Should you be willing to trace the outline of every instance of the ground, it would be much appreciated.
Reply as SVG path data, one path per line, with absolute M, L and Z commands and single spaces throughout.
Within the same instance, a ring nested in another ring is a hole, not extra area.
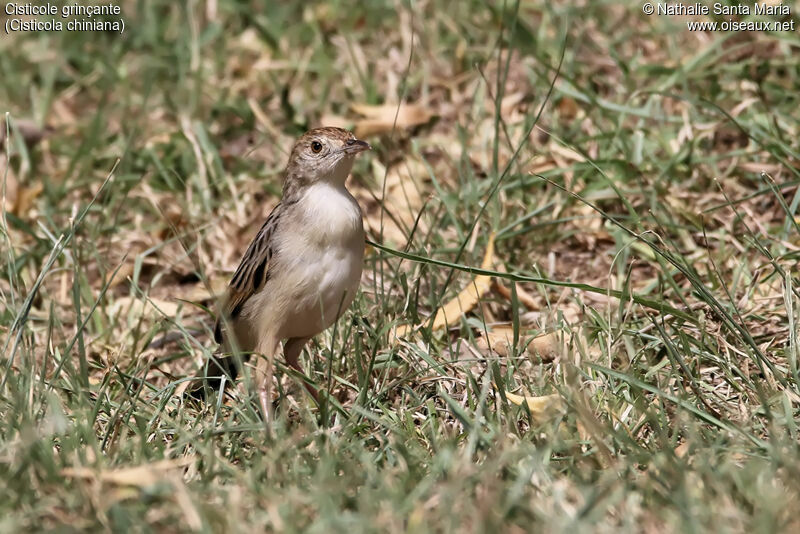
M 0 239 L 0 475 L 0 530 L 289 531 L 776 531 L 798 530 L 800 380 L 798 334 L 800 234 L 800 39 L 797 31 L 689 31 L 686 21 L 720 18 L 646 15 L 640 3 L 455 2 L 267 3 L 216 0 L 181 2 L 122 0 L 121 13 L 97 18 L 126 23 L 123 32 L 0 32 L 0 96 L 2 123 L 3 234 Z M 229 396 L 198 402 L 179 394 L 213 352 L 213 304 L 261 223 L 279 199 L 283 166 L 294 138 L 319 124 L 349 127 L 375 147 L 355 165 L 349 186 L 363 208 L 369 242 L 360 295 L 336 326 L 310 343 L 302 359 L 307 376 L 327 393 L 318 407 L 303 390 L 298 376 L 279 366 L 275 391 L 276 420 L 264 425 L 246 375 Z M 788 15 L 739 19 L 797 22 L 795 10 Z

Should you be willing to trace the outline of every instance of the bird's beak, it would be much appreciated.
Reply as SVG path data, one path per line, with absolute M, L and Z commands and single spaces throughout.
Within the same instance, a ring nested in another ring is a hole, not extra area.
M 357 154 L 367 150 L 371 150 L 371 146 L 366 142 L 361 140 L 355 139 L 349 139 L 346 143 L 342 151 L 348 154 Z

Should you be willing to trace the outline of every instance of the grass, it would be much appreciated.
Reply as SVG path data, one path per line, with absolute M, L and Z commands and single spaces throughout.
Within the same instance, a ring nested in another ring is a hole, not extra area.
M 798 529 L 799 295 L 798 259 L 800 40 L 795 33 L 689 33 L 682 19 L 642 15 L 639 3 L 566 5 L 538 2 L 390 2 L 255 5 L 219 0 L 212 2 L 123 2 L 125 33 L 19 33 L 0 36 L 0 101 L 8 118 L 0 167 L 4 191 L 0 264 L 0 475 L 0 530 L 285 531 L 791 531 Z M 362 205 L 371 242 L 360 296 L 336 326 L 310 343 L 302 358 L 310 378 L 332 394 L 328 403 L 316 408 L 287 369 L 279 369 L 277 419 L 266 429 L 242 382 L 237 400 L 187 401 L 175 392 L 215 350 L 210 333 L 214 293 L 224 286 L 247 243 L 279 197 L 282 166 L 294 136 L 318 124 L 365 125 L 351 104 L 396 105 L 400 101 L 418 103 L 432 119 L 368 137 L 376 150 L 355 167 L 351 188 Z M 432 330 L 432 316 L 481 273 L 495 279 L 478 306 Z M 510 394 L 557 397 L 561 408 L 543 413 L 509 402 Z M 559 338 L 552 361 L 527 348 L 533 336 L 549 333 Z M 505 326 L 511 346 L 487 348 L 486 337 Z M 497 237 L 491 268 L 479 269 L 491 233 Z M 402 324 L 423 325 L 395 341 L 392 331 Z M 172 332 L 180 339 L 154 349 L 150 343 Z

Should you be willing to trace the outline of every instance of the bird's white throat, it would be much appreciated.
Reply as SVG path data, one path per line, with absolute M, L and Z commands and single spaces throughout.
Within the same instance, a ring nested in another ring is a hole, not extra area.
M 363 234 L 363 225 L 360 208 L 357 202 L 345 187 L 343 183 L 341 185 L 320 181 L 309 186 L 304 193 L 300 202 L 303 206 L 305 221 L 307 225 L 306 231 L 323 236 L 335 242 L 339 240 L 347 241 Z
M 354 162 L 354 157 L 350 155 L 344 155 L 340 160 L 335 163 L 325 181 L 327 181 L 333 184 L 344 186 L 346 180 L 352 169 Z

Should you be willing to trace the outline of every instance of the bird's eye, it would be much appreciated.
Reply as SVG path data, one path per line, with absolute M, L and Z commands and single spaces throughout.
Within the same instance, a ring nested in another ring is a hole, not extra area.
M 323 148 L 322 144 L 318 141 L 313 141 L 311 144 L 311 150 L 315 153 L 319 153 L 322 149 Z

